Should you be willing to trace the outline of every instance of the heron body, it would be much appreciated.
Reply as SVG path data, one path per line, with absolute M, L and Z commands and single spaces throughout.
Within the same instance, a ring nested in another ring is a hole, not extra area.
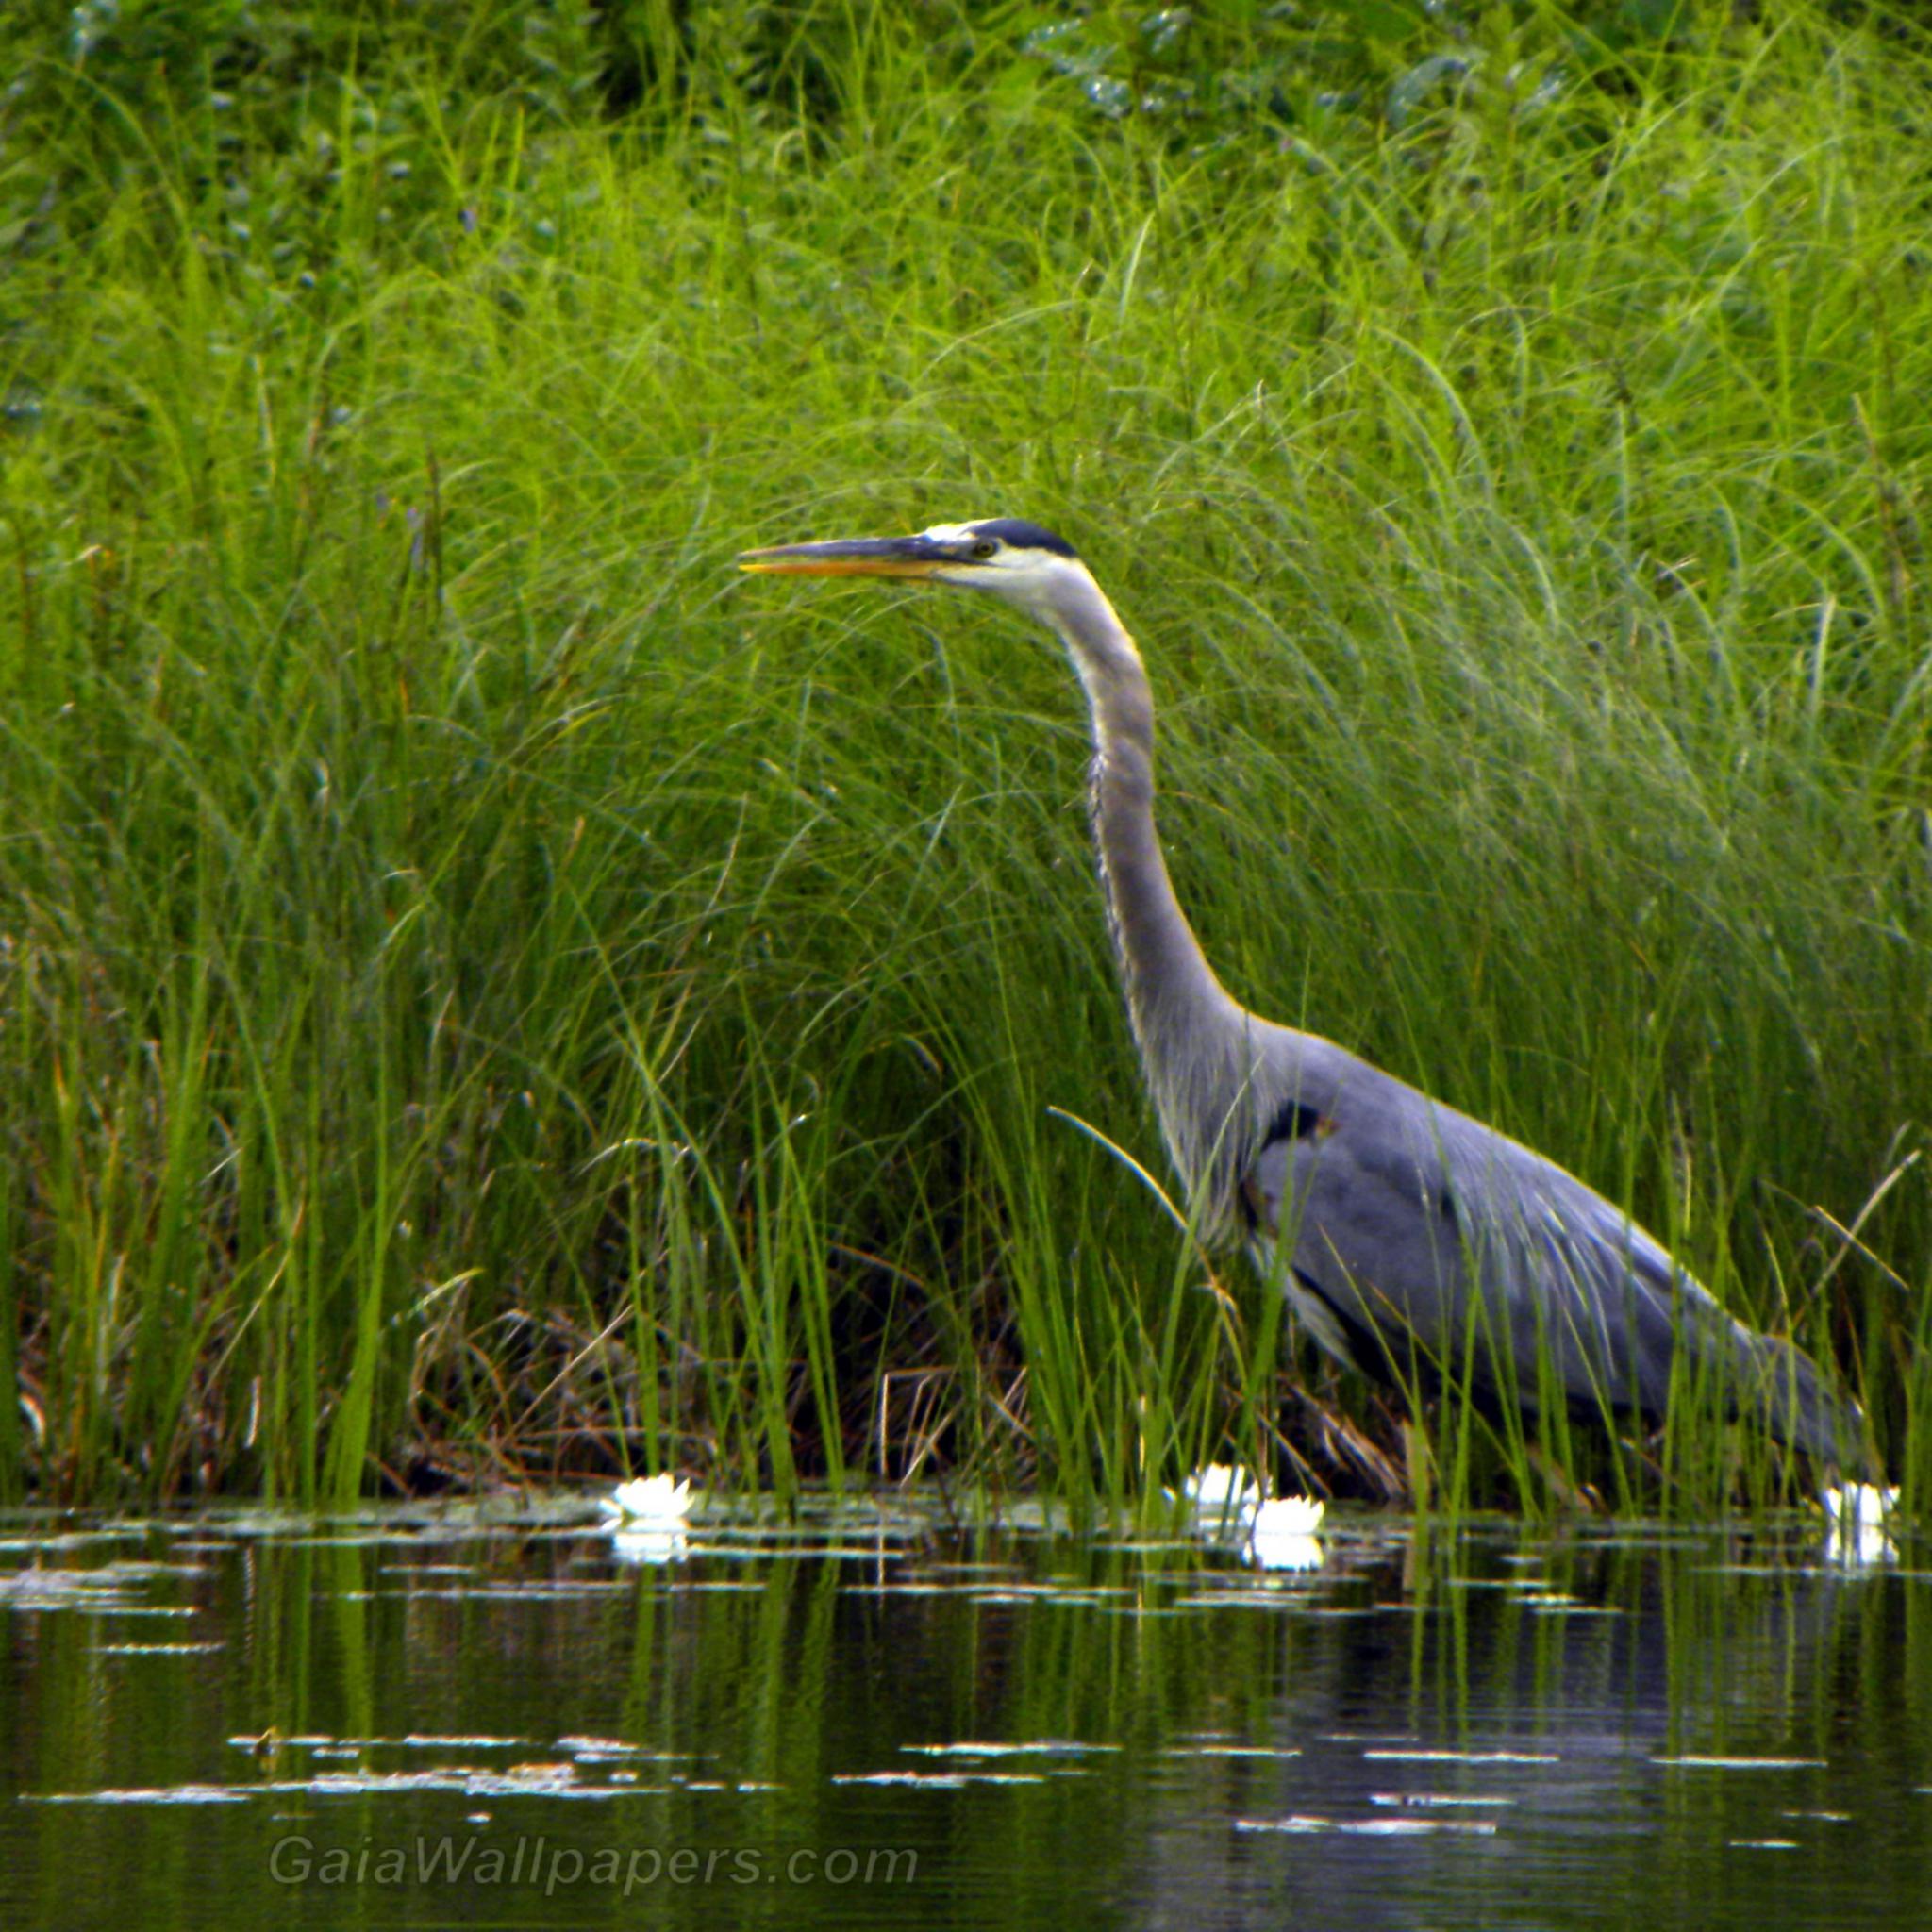
M 912 578 L 996 593 L 1058 634 L 1087 695 L 1092 733 L 1091 809 L 1099 866 L 1132 1029 L 1163 1138 L 1206 1239 L 1244 1241 L 1319 1343 L 1348 1364 L 1410 1391 L 1447 1373 L 1496 1404 L 1663 1417 L 1674 1373 L 1716 1384 L 1726 1403 L 1792 1446 L 1831 1463 L 1855 1460 L 1864 1435 L 1861 1412 L 1828 1391 L 1816 1366 L 1792 1345 L 1742 1325 L 1655 1240 L 1604 1197 L 1549 1159 L 1318 1035 L 1269 1022 L 1241 1008 L 1216 977 L 1174 894 L 1155 824 L 1154 705 L 1142 658 L 1105 593 L 1065 541 L 1018 519 L 935 526 L 916 536 L 796 544 L 744 553 L 741 566 L 764 573 Z

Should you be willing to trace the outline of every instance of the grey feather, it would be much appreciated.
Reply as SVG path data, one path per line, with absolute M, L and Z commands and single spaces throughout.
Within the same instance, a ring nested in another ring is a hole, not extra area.
M 1669 1404 L 1674 1362 L 1690 1380 L 1709 1379 L 1721 1400 L 1798 1448 L 1831 1462 L 1854 1459 L 1861 1432 L 1855 1415 L 1827 1393 L 1814 1366 L 1791 1345 L 1744 1327 L 1650 1235 L 1574 1175 L 1523 1145 L 1321 1041 L 1271 1027 L 1254 1083 L 1261 1101 L 1284 1078 L 1299 1095 L 1320 1091 L 1321 1127 L 1257 1147 L 1243 1175 L 1257 1261 L 1267 1274 L 1284 1266 L 1284 1287 L 1313 1332 L 1355 1366 L 1409 1386 L 1466 1373 L 1478 1391 L 1537 1412 L 1555 1401 L 1602 1421 L 1624 1412 L 1660 1419 Z

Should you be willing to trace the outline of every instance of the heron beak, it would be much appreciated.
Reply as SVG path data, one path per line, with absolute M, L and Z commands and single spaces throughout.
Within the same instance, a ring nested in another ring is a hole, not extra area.
M 932 577 L 944 563 L 954 560 L 945 546 L 924 534 L 905 537 L 841 540 L 760 548 L 740 553 L 736 564 L 745 572 L 828 576 L 850 575 L 921 579 Z

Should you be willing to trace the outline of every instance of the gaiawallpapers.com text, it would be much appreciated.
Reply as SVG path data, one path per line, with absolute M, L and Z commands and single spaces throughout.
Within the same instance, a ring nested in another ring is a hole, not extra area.
M 918 1874 L 916 1850 L 796 1847 L 779 1851 L 749 1846 L 672 1849 L 551 1844 L 546 1836 L 519 1835 L 513 1841 L 496 1844 L 477 1835 L 422 1835 L 402 1843 L 322 1847 L 304 1834 L 288 1834 L 271 1847 L 268 1869 L 273 1881 L 288 1886 L 353 1887 L 471 1886 L 521 1890 L 548 1896 L 581 1886 L 608 1890 L 625 1896 L 665 1885 L 858 1885 L 912 1883 Z

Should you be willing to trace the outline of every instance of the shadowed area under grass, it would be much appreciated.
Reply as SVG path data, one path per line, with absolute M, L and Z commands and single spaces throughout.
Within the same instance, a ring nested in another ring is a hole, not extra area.
M 1138 17 L 1101 10 L 1070 42 L 932 8 L 692 7 L 628 39 L 508 10 L 371 9 L 346 40 L 221 10 L 197 39 L 161 8 L 53 13 L 7 109 L 0 198 L 0 1357 L 25 1399 L 0 1405 L 0 1494 L 258 1488 L 276 1495 L 681 1461 L 762 1480 L 924 1468 L 1119 1497 L 1277 1426 L 1318 1480 L 1372 1492 L 1413 1474 L 1380 1402 L 1294 1348 L 1239 1267 L 1219 1285 L 1134 1174 L 1059 1108 L 1158 1170 L 1086 849 L 1079 699 L 1050 644 L 962 600 L 740 585 L 726 566 L 744 544 L 1022 513 L 1071 536 L 1143 641 L 1162 708 L 1164 823 L 1181 896 L 1229 987 L 1262 1012 L 1323 1031 L 1557 1158 L 1653 1226 L 1730 1307 L 1839 1365 L 1907 1479 L 1924 1479 L 1932 1192 L 1923 1157 L 1932 1071 L 1932 638 L 1925 578 L 1932 57 L 1900 24 L 1797 7 L 1629 45 L 1542 15 L 1422 22 L 1382 41 L 1224 23 L 1155 50 L 1124 107 L 1099 80 L 1134 70 Z M 1612 1497 L 1769 1488 L 1757 1447 L 1688 1424 L 1670 1446 L 1558 1443 L 1567 1475 Z M 1544 1497 L 1527 1452 L 1447 1416 L 1434 1459 L 1465 1499 Z

